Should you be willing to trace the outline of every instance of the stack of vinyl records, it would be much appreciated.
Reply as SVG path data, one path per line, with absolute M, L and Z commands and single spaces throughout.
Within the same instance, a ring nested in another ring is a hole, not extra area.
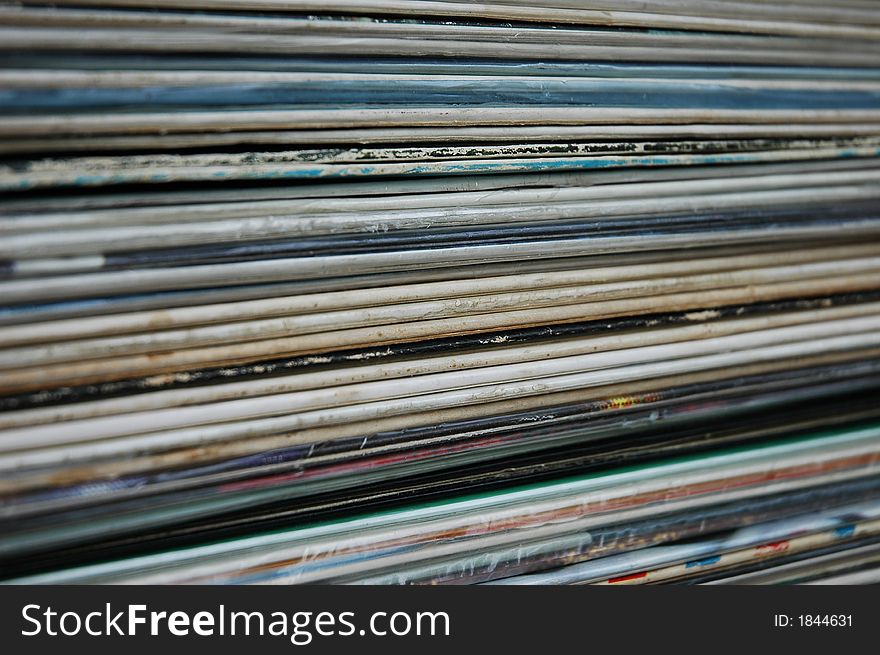
M 643 0 L 457 0 L 23 0 L 0 7 L 0 564 L 7 583 L 709 583 L 868 582 L 880 579 L 880 6 L 871 1 Z

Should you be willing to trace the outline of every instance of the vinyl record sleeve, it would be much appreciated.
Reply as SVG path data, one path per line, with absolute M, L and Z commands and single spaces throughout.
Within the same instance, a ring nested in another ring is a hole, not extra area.
M 456 584 L 490 582 L 868 582 L 876 577 L 880 369 L 880 11 L 859 0 L 832 9 L 815 0 L 785 2 L 670 0 L 575 1 L 225 0 L 27 0 L 0 8 L 0 577 L 11 582 Z

